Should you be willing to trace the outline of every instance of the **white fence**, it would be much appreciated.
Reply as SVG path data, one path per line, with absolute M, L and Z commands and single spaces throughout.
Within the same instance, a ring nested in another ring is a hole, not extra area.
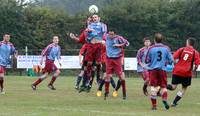
M 23 69 L 32 68 L 34 64 L 35 65 L 39 65 L 39 64 L 41 57 L 42 56 L 34 55 L 27 55 L 29 56 L 24 55 L 20 55 L 19 57 L 18 55 L 17 62 L 17 68 L 19 69 Z M 61 69 L 80 69 L 81 67 L 79 63 L 79 57 L 77 56 L 61 56 L 61 59 L 62 67 L 59 66 L 58 61 L 55 61 L 56 66 Z M 124 64 L 125 70 L 137 70 L 137 62 L 136 58 L 132 57 L 127 57 L 129 58 L 124 58 Z M 199 67 L 197 71 L 200 71 L 200 67 Z M 44 64 L 43 62 L 43 66 L 44 68 Z
M 34 64 L 35 65 L 39 65 L 39 64 L 41 57 L 42 56 L 35 55 L 31 55 L 25 56 L 27 55 L 20 55 L 19 57 L 18 55 L 17 62 L 17 68 L 20 69 L 32 68 Z M 61 68 L 56 60 L 55 62 L 56 66 L 61 69 L 80 69 L 81 67 L 79 63 L 79 57 L 77 56 L 61 56 L 61 60 L 62 66 Z M 136 70 L 137 68 L 137 63 L 136 58 L 125 58 L 124 61 L 125 70 Z M 43 65 L 44 67 L 44 62 Z

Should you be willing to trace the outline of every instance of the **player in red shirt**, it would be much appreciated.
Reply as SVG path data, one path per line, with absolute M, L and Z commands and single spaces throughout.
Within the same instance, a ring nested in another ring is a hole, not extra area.
M 186 47 L 183 47 L 179 49 L 175 52 L 173 56 L 175 61 L 178 61 L 176 62 L 175 62 L 175 66 L 172 73 L 172 80 L 171 84 L 168 84 L 167 87 L 168 90 L 175 90 L 178 84 L 182 84 L 182 90 L 180 91 L 178 91 L 177 95 L 174 100 L 171 106 L 174 107 L 176 106 L 178 101 L 182 98 L 187 88 L 187 87 L 191 85 L 192 73 L 192 71 L 197 69 L 199 64 L 199 52 L 193 48 L 194 44 L 195 44 L 195 40 L 192 38 L 188 38 L 186 42 Z

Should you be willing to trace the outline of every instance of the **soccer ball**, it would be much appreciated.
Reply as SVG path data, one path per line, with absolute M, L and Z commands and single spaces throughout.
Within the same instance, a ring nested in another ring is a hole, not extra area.
M 33 71 L 36 73 L 41 73 L 42 71 L 42 67 L 39 65 L 33 65 Z
M 98 7 L 96 5 L 92 5 L 90 6 L 89 7 L 89 12 L 92 14 L 98 13 Z

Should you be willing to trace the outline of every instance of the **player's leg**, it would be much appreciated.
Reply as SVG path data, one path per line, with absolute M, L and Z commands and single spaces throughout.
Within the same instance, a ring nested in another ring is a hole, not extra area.
M 92 66 L 91 73 L 91 77 L 87 86 L 87 92 L 89 92 L 92 87 L 93 82 L 95 77 L 95 73 L 96 69 L 95 63 L 94 61 Z
M 123 75 L 119 75 L 119 77 L 121 81 L 122 91 L 123 95 L 123 99 L 126 99 L 126 86 L 125 77 Z
M 78 76 L 75 83 L 75 89 L 77 89 L 78 91 L 79 87 L 79 86 L 84 74 L 84 70 L 83 69 L 85 68 L 82 67 L 81 71 Z
M 109 92 L 110 78 L 112 76 L 114 67 L 113 62 L 113 60 L 109 58 L 107 58 L 106 63 L 106 71 L 105 84 L 105 91 L 104 98 L 105 100 L 107 96 L 108 97 Z
M 0 65 L 0 92 L 1 94 L 5 94 L 4 85 L 4 74 L 5 70 L 3 66 L 2 68 Z
M 122 80 L 118 79 L 117 84 L 116 86 L 115 82 L 113 78 L 111 78 L 111 84 L 113 87 L 114 89 L 115 87 L 115 91 L 118 91 L 121 86 L 121 81 Z M 124 65 L 122 65 L 122 75 L 125 79 L 124 66 Z
M 52 90 L 56 90 L 56 89 L 53 84 L 54 84 L 55 80 L 57 79 L 60 74 L 60 70 L 58 68 L 53 75 L 51 80 L 48 85 L 48 87 Z
M 83 65 L 81 67 L 81 71 L 77 77 L 75 84 L 75 89 L 79 90 L 79 86 L 83 77 L 84 73 L 84 62 L 86 61 L 83 61 Z
M 85 61 L 83 65 L 84 65 L 84 75 L 81 87 L 80 86 L 79 92 L 86 91 L 87 89 L 87 85 L 90 80 L 91 75 L 91 71 L 94 57 L 94 47 L 92 44 L 87 46 L 87 50 L 85 54 Z
M 172 104 L 172 106 L 176 106 L 177 104 L 181 99 L 184 95 L 189 85 L 190 87 L 191 83 L 191 79 L 193 78 L 189 77 L 183 78 L 184 77 L 180 78 L 181 83 L 182 85 L 182 89 L 180 92 L 179 90 Z
M 102 53 L 101 55 L 102 46 L 101 45 L 97 45 L 95 48 L 94 56 L 96 63 L 96 68 L 97 76 L 96 81 L 99 82 L 100 78 L 101 68 L 102 70 L 102 64 L 106 64 L 104 63 L 106 62 L 102 63 Z
M 141 75 L 144 81 L 143 87 L 143 91 L 144 95 L 148 96 L 148 93 L 147 88 L 149 84 L 149 72 L 145 70 L 145 71 L 142 72 Z
M 115 90 L 113 94 L 114 97 L 115 95 L 114 94 L 118 92 L 116 91 L 120 88 L 120 84 L 122 87 L 123 99 L 126 99 L 126 86 L 125 77 L 122 70 L 121 59 L 122 58 L 120 58 L 112 60 L 114 61 L 113 66 L 114 64 L 114 70 L 117 75 L 118 76 L 120 81 L 119 80 Z
M 42 71 L 43 75 L 42 75 L 38 78 L 39 79 L 35 81 L 31 86 L 33 90 L 36 90 L 36 86 L 41 83 L 41 82 L 47 78 L 48 74 L 49 74 L 55 70 L 57 70 L 57 68 L 54 63 L 53 61 L 47 60 L 46 60 L 44 69 Z
M 158 86 L 150 86 L 150 97 L 152 106 L 152 110 L 157 110 L 157 98 Z
M 181 81 L 180 77 L 176 75 L 172 75 L 172 79 L 171 84 L 169 84 L 167 85 L 167 89 L 171 91 L 175 90 L 177 87 L 177 85 L 181 83 Z
M 177 94 L 173 101 L 174 102 L 170 105 L 173 107 L 177 106 L 178 104 L 178 103 L 184 95 L 187 89 L 187 87 L 182 86 L 182 90 L 177 92 Z
M 79 93 L 83 91 L 87 91 L 88 87 L 87 87 L 89 84 L 91 76 L 92 64 L 92 62 L 90 61 L 86 61 L 84 65 L 84 72 L 82 84 L 79 90 Z
M 110 78 L 110 83 L 111 85 L 115 90 L 116 86 L 115 82 L 112 76 Z
M 106 73 L 103 74 L 103 79 L 100 79 L 98 88 L 97 95 L 98 97 L 102 96 L 102 89 L 105 83 Z
M 36 90 L 37 85 L 39 85 L 42 81 L 46 79 L 48 75 L 48 72 L 43 72 L 43 73 L 31 86 L 33 90 Z
M 102 82 L 104 83 L 105 82 L 105 76 L 106 76 L 106 63 L 102 63 L 101 70 L 102 71 L 103 75 L 102 77 L 100 76 L 101 78 L 99 79 L 98 83 L 99 87 Z M 104 82 L 103 82 L 104 81 Z
M 105 80 L 105 88 L 104 99 L 105 101 L 108 96 L 109 92 L 110 79 L 111 75 L 112 74 L 108 74 L 107 72 Z
M 165 108 L 168 109 L 169 109 L 169 105 L 167 99 L 168 101 L 168 96 L 167 89 L 165 88 L 161 88 L 161 93 L 162 101 L 164 105 Z
M 102 96 L 102 89 L 105 83 L 106 73 L 106 64 L 104 63 L 102 63 L 102 67 L 103 77 L 99 79 L 98 84 L 99 84 L 97 94 L 98 97 Z
M 152 106 L 152 110 L 156 110 L 157 108 L 157 94 L 159 86 L 158 85 L 157 70 L 152 70 L 150 71 L 149 72 L 149 77 L 150 91 L 150 98 Z
M 102 67 L 100 63 L 99 62 L 96 66 L 96 82 L 98 83 L 100 79 L 101 71 L 102 68 L 100 67 Z
M 167 85 L 167 73 L 165 71 L 161 70 L 159 72 L 159 82 L 161 89 L 161 93 L 162 101 L 164 105 L 164 106 L 168 111 L 169 107 L 168 100 Z

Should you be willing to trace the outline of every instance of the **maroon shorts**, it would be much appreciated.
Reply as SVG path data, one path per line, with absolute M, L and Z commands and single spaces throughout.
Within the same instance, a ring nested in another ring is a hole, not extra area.
M 150 85 L 156 87 L 156 86 L 160 86 L 162 88 L 166 88 L 167 84 L 167 75 L 166 71 L 162 70 L 151 70 L 150 72 L 149 70 L 149 75 L 150 79 L 149 77 L 150 81 Z
M 149 80 L 149 71 L 146 70 L 141 73 L 143 80 L 148 82 Z
M 95 60 L 97 62 L 101 62 L 101 51 L 102 45 L 100 44 L 88 44 L 86 48 L 87 49 L 86 52 L 85 57 L 85 61 L 93 62 Z
M 5 67 L 1 66 L 0 67 L 0 73 L 5 73 Z
M 54 63 L 54 61 L 48 60 L 46 60 L 45 65 L 45 66 L 42 72 L 44 73 L 49 72 L 47 73 L 51 73 L 57 70 L 58 70 L 58 69 Z
M 120 78 L 122 74 L 122 72 L 121 57 L 119 58 L 115 58 L 117 59 L 111 58 L 107 58 L 106 61 L 106 74 L 113 74 L 115 72 Z

